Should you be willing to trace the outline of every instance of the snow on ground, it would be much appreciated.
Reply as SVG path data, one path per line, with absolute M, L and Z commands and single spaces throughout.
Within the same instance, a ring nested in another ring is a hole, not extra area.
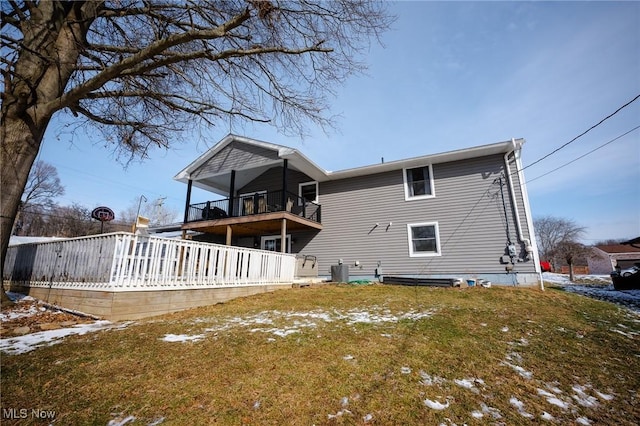
M 63 338 L 72 335 L 83 335 L 87 333 L 114 328 L 114 324 L 108 321 L 102 320 L 87 324 L 80 324 L 67 328 L 62 328 L 54 330 L 43 331 L 19 336 L 0 339 L 0 351 L 12 355 L 26 353 L 42 346 L 50 346 L 61 342 Z
M 304 329 L 315 328 L 320 323 L 335 323 L 340 322 L 352 326 L 358 324 L 394 324 L 404 320 L 413 321 L 431 317 L 435 314 L 436 310 L 432 309 L 421 311 L 413 311 L 393 313 L 388 309 L 373 305 L 367 308 L 360 308 L 343 311 L 335 309 L 330 311 L 318 310 L 302 312 L 284 312 L 276 310 L 266 311 L 242 317 L 234 317 L 198 318 L 193 320 L 193 324 L 212 324 L 203 330 L 204 334 L 190 335 L 184 334 L 180 335 L 170 334 L 165 335 L 162 340 L 170 342 L 185 342 L 201 340 L 207 334 L 211 333 L 215 334 L 233 329 L 244 328 L 253 333 L 264 333 L 283 338 L 293 334 L 299 333 Z M 385 334 L 386 337 L 393 337 L 393 334 Z M 268 341 L 275 341 L 272 337 Z
M 4 322 L 16 319 L 28 317 L 32 316 L 45 309 L 44 307 L 39 307 L 34 304 L 27 304 L 8 311 L 0 312 L 0 322 Z M 20 300 L 27 302 L 36 302 L 36 300 L 30 296 L 20 297 Z M 13 296 L 13 300 L 18 299 L 18 296 Z
M 358 324 L 392 325 L 402 321 L 415 321 L 429 318 L 439 313 L 436 309 L 402 312 L 393 312 L 383 307 L 375 305 L 344 311 L 338 309 L 288 312 L 272 310 L 242 317 L 203 317 L 192 320 L 187 326 L 202 326 L 203 330 L 192 334 L 167 334 L 160 339 L 168 344 L 185 343 L 196 344 L 206 338 L 216 338 L 221 333 L 238 330 L 254 333 L 264 333 L 267 341 L 272 342 L 278 338 L 285 339 L 303 330 L 316 328 L 320 324 L 330 324 L 354 326 Z M 524 402 L 513 394 L 507 401 L 512 410 L 523 418 L 553 423 L 557 421 L 547 410 L 561 410 L 570 416 L 575 415 L 574 422 L 581 425 L 591 425 L 592 421 L 586 417 L 575 414 L 578 407 L 605 409 L 608 402 L 618 397 L 605 389 L 596 389 L 590 384 L 575 377 L 572 385 L 562 388 L 558 382 L 549 383 L 538 379 L 534 370 L 527 367 L 517 349 L 528 345 L 527 330 L 512 330 L 507 327 L 499 327 L 500 331 L 510 339 L 509 347 L 499 365 L 507 367 L 530 383 L 537 392 L 532 393 Z M 399 369 L 400 374 L 408 380 L 414 380 L 421 396 L 422 409 L 446 412 L 456 405 L 456 399 L 448 393 L 455 386 L 477 395 L 492 395 L 494 383 L 478 377 L 464 377 L 448 379 L 421 370 L 421 365 L 402 365 Z M 58 343 L 65 336 L 121 327 L 127 327 L 128 322 L 119 326 L 106 321 L 96 321 L 92 323 L 0 340 L 0 351 L 10 354 L 25 353 L 40 346 Z M 579 285 L 568 282 L 565 276 L 554 274 L 545 274 L 544 279 L 548 282 L 554 282 L 568 291 L 572 291 L 592 297 L 603 298 L 602 294 L 610 294 L 607 300 L 636 307 L 636 312 L 640 311 L 640 291 L 615 292 L 604 280 L 601 286 Z M 468 413 L 470 418 L 483 421 L 499 421 L 506 414 L 482 402 Z M 342 397 L 338 408 L 327 413 L 327 419 L 337 419 L 342 416 L 351 417 L 355 415 L 348 409 L 350 397 L 356 400 L 357 396 Z M 135 417 L 121 413 L 109 422 L 108 426 L 122 426 L 135 421 Z M 640 334 L 621 324 L 612 325 L 612 331 L 634 339 Z M 352 354 L 343 355 L 344 362 L 358 362 Z M 361 419 L 365 424 L 376 420 L 371 413 Z M 149 424 L 156 425 L 162 424 L 165 418 L 161 417 Z M 260 409 L 260 402 L 256 401 L 254 409 Z M 390 338 L 394 338 L 394 334 L 384 333 Z M 30 315 L 29 311 L 19 315 Z
M 326 324 L 337 323 L 352 325 L 363 323 L 383 326 L 407 320 L 413 321 L 438 315 L 438 310 L 395 312 L 375 305 L 365 308 L 359 308 L 346 311 L 334 310 L 317 310 L 305 312 L 284 312 L 276 310 L 266 311 L 243 317 L 196 318 L 187 325 L 201 325 L 204 329 L 193 333 L 180 335 L 168 334 L 161 339 L 168 342 L 196 342 L 206 338 L 216 338 L 220 333 L 242 329 L 251 333 L 265 333 L 267 341 L 272 342 L 279 338 L 286 339 L 306 329 L 313 329 L 322 323 Z M 514 330 L 500 325 L 498 329 L 508 337 L 509 348 L 499 365 L 507 367 L 532 384 L 537 391 L 527 398 L 512 396 L 507 401 L 512 410 L 524 419 L 556 422 L 556 418 L 548 412 L 559 409 L 571 417 L 579 407 L 602 408 L 616 396 L 605 390 L 599 390 L 576 377 L 573 383 L 561 390 L 559 383 L 547 383 L 537 378 L 535 370 L 524 365 L 524 357 L 516 351 L 529 345 L 527 330 Z M 420 393 L 423 409 L 446 412 L 457 403 L 449 390 L 456 386 L 476 395 L 491 395 L 493 384 L 480 377 L 466 377 L 447 379 L 421 370 L 419 365 L 401 365 L 397 371 L 408 380 L 415 380 Z M 470 418 L 492 422 L 503 418 L 507 414 L 482 402 L 468 413 Z M 349 397 L 344 396 L 340 405 L 326 414 L 328 420 L 336 420 L 341 417 L 355 416 L 348 408 Z M 637 334 L 618 323 L 612 331 L 626 333 L 633 338 Z M 575 415 L 574 422 L 586 425 L 592 424 L 590 419 Z M 351 354 L 343 354 L 342 359 L 349 363 L 358 363 L 358 359 Z M 366 423 L 374 420 L 371 414 L 361 419 Z M 393 339 L 393 334 L 384 333 Z
M 615 290 L 609 276 L 607 275 L 583 275 L 577 276 L 582 280 L 597 283 L 595 284 L 578 284 L 570 281 L 568 275 L 552 273 L 543 273 L 543 280 L 548 283 L 552 283 L 561 287 L 566 291 L 617 304 L 625 307 L 637 313 L 640 313 L 640 289 L 630 290 Z
M 62 342 L 65 337 L 73 335 L 83 335 L 89 333 L 103 330 L 124 328 L 131 323 L 115 324 L 109 321 L 101 320 L 91 322 L 82 324 L 77 324 L 62 328 L 31 333 L 18 336 L 12 336 L 0 339 L 0 352 L 11 355 L 15 355 L 29 352 L 39 347 L 55 345 Z M 17 303 L 13 309 L 0 313 L 0 322 L 4 322 L 36 315 L 47 309 L 40 305 L 36 299 L 16 293 L 8 292 L 8 296 Z

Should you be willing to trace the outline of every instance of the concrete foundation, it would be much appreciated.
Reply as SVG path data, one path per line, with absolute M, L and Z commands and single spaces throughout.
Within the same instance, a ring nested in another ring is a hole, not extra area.
M 10 291 L 25 294 L 51 304 L 114 321 L 123 320 L 132 320 L 175 312 L 196 307 L 212 305 L 233 299 L 283 289 L 292 289 L 292 283 L 286 284 L 246 286 L 180 290 L 140 291 L 118 292 L 87 290 L 51 289 L 39 287 L 29 287 L 11 284 Z

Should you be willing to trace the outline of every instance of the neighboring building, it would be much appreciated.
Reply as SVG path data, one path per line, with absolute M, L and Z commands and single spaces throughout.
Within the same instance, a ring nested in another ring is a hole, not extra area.
M 330 266 L 342 262 L 350 267 L 350 278 L 372 278 L 379 275 L 395 275 L 416 277 L 477 277 L 504 284 L 534 284 L 538 282 L 540 270 L 530 210 L 520 161 L 521 139 L 333 172 L 320 168 L 296 149 L 229 134 L 213 147 L 176 175 L 175 179 L 188 184 L 183 230 L 202 232 L 198 239 L 225 244 L 288 252 L 316 257 L 320 276 L 329 276 Z M 226 198 L 191 202 L 192 185 Z
M 628 268 L 640 262 L 640 243 L 634 243 L 628 242 L 623 244 L 616 244 L 598 245 L 593 247 L 592 254 L 588 259 L 590 273 L 595 274 L 609 274 L 618 267 L 622 269 Z

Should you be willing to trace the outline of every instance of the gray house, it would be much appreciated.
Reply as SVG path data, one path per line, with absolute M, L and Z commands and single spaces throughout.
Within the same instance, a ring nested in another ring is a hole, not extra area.
M 187 184 L 187 198 L 182 230 L 199 232 L 198 238 L 205 241 L 293 253 L 314 263 L 320 276 L 329 276 L 331 266 L 341 262 L 349 267 L 350 279 L 383 276 L 422 277 L 452 277 L 486 279 L 494 283 L 532 285 L 538 283 L 540 271 L 531 215 L 519 155 L 524 141 L 520 139 L 333 172 L 324 170 L 296 149 L 234 135 L 228 135 L 176 175 L 175 179 Z M 209 200 L 191 200 L 193 186 L 212 192 Z

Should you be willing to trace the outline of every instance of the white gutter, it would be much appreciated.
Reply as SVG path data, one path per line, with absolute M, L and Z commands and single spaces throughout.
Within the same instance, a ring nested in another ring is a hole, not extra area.
M 531 244 L 533 251 L 533 257 L 535 269 L 539 275 L 540 285 L 540 289 L 544 291 L 544 285 L 536 237 L 533 222 L 533 218 L 530 206 L 526 184 L 523 170 L 520 149 L 515 154 L 516 166 L 519 178 L 524 204 L 527 227 L 531 240 Z
M 540 289 L 544 291 L 544 284 L 539 260 L 537 247 L 535 239 L 535 235 L 532 223 L 532 219 L 526 188 L 524 184 L 524 177 L 521 165 L 521 160 L 519 155 L 520 151 L 516 144 L 515 139 L 512 139 L 514 159 L 516 164 L 516 172 L 518 173 L 527 221 L 527 226 L 531 240 L 524 238 L 515 193 L 508 157 L 511 152 L 507 152 L 504 156 L 506 174 L 515 216 L 515 220 L 519 241 L 525 244 L 525 249 L 528 254 L 532 254 L 535 269 L 539 276 L 540 284 Z

